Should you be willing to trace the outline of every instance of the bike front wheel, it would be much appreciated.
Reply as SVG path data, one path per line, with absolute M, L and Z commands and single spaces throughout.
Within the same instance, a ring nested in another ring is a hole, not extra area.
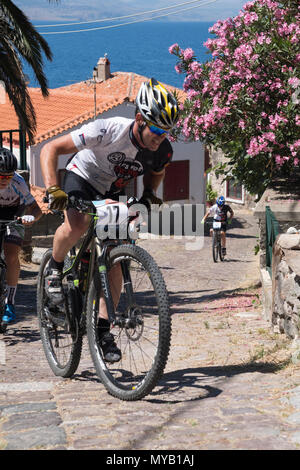
M 39 330 L 45 355 L 51 369 L 56 376 L 60 376 L 65 378 L 70 377 L 75 373 L 80 361 L 82 346 L 82 335 L 78 325 L 70 329 L 70 324 L 66 321 L 65 312 L 58 312 L 49 302 L 45 289 L 45 278 L 49 262 L 52 255 L 52 250 L 48 250 L 44 255 L 40 266 L 37 285 L 37 312 L 39 324 Z M 70 302 L 69 294 L 65 285 L 67 301 Z
M 221 241 L 219 244 L 219 257 L 221 262 L 224 261 L 224 255 L 222 251 Z
M 151 392 L 158 382 L 164 370 L 169 353 L 171 334 L 171 322 L 167 290 L 162 276 L 158 267 L 152 257 L 143 249 L 134 245 L 122 245 L 112 249 L 109 255 L 109 272 L 116 268 L 120 271 L 123 263 L 122 286 L 115 286 L 111 280 L 110 284 L 112 293 L 115 288 L 121 290 L 116 309 L 116 324 L 110 331 L 115 336 L 115 341 L 122 354 L 121 360 L 112 364 L 105 361 L 100 348 L 97 327 L 101 289 L 97 265 L 89 292 L 87 308 L 87 332 L 90 350 L 97 374 L 105 387 L 110 394 L 122 400 L 132 401 L 141 399 Z M 124 265 L 127 272 L 126 281 L 124 283 Z

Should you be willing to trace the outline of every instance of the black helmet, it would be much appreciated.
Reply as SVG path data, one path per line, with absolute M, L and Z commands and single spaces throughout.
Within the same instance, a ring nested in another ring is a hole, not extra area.
M 10 174 L 16 171 L 17 167 L 17 159 L 13 153 L 8 149 L 4 148 L 0 148 L 0 173 L 6 174 Z

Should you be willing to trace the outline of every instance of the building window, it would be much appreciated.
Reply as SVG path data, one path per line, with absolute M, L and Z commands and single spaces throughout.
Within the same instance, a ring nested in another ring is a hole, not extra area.
M 240 203 L 244 203 L 244 189 L 242 185 L 234 178 L 229 178 L 226 182 L 226 199 L 231 201 Z

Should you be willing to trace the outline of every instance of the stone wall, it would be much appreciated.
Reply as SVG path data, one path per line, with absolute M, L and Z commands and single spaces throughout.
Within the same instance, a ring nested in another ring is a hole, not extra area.
M 254 214 L 257 219 L 258 223 L 259 245 L 260 249 L 259 253 L 260 259 L 260 267 L 263 269 L 266 265 L 266 219 L 265 215 L 266 211 L 266 206 L 270 207 L 278 223 L 279 233 L 285 233 L 288 228 L 292 226 L 299 230 L 300 230 L 300 193 L 292 191 L 293 185 L 289 187 L 284 187 L 279 184 L 271 188 L 267 189 L 256 206 Z
M 299 337 L 300 321 L 300 234 L 283 234 L 278 236 L 273 247 L 272 268 L 272 324 L 276 332 L 285 333 L 289 338 L 296 339 Z
M 258 225 L 258 236 L 259 250 L 260 270 L 262 286 L 262 299 L 263 311 L 262 315 L 264 319 L 272 324 L 274 320 L 273 316 L 274 300 L 274 296 L 280 296 L 280 293 L 275 294 L 276 289 L 282 291 L 280 282 L 276 288 L 273 286 L 274 276 L 271 278 L 266 266 L 266 206 L 269 206 L 278 223 L 278 230 L 279 234 L 284 234 L 289 227 L 294 227 L 300 231 L 300 189 L 297 189 L 299 185 L 292 181 L 288 181 L 288 185 L 285 181 L 279 181 L 274 183 L 273 187 L 266 190 L 258 203 L 254 211 L 254 215 L 257 219 Z M 282 320 L 274 323 L 282 330 Z M 272 255 L 272 266 L 273 268 L 277 253 L 276 251 L 275 258 Z M 294 328 L 285 326 L 287 330 L 292 331 Z M 285 325 L 290 325 L 290 321 L 285 320 Z M 295 249 L 293 253 L 295 256 Z

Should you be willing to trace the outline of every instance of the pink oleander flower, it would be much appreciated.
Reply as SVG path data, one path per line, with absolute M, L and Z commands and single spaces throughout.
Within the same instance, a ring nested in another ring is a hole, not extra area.
M 244 16 L 244 21 L 246 25 L 249 25 L 255 21 L 259 20 L 258 19 L 258 15 L 254 12 L 250 13 L 246 13 Z
M 170 49 L 168 49 L 170 54 L 172 54 L 177 50 L 179 49 L 179 45 L 177 43 L 173 44 L 173 45 L 168 48 Z
M 288 80 L 288 84 L 292 86 L 293 88 L 297 88 L 300 84 L 300 79 L 297 78 L 297 77 L 293 77 Z
M 183 56 L 184 60 L 187 60 L 185 61 L 192 59 L 194 55 L 194 51 L 190 48 L 188 48 L 183 51 Z
M 200 72 L 201 72 L 202 68 L 201 70 L 201 64 L 199 62 L 195 61 L 194 61 L 190 64 L 189 68 L 190 67 L 191 72 L 195 73 Z
M 204 62 L 196 60 L 192 48 L 180 49 L 177 44 L 169 48 L 178 59 L 176 71 L 186 74 L 183 87 L 188 97 L 183 112 L 182 134 L 187 136 L 202 140 L 223 150 L 225 157 L 230 158 L 230 168 L 238 170 L 243 183 L 253 192 L 260 192 L 259 185 L 264 183 L 263 178 L 272 178 L 272 165 L 267 165 L 265 173 L 261 173 L 261 163 L 270 160 L 274 161 L 279 170 L 282 165 L 288 171 L 300 165 L 300 152 L 299 137 L 300 115 L 296 106 L 299 102 L 300 78 L 297 71 L 300 60 L 300 55 L 298 46 L 300 37 L 300 11 L 295 1 L 279 0 L 250 0 L 235 17 L 217 21 L 208 31 L 213 34 L 204 43 L 211 58 Z M 241 149 L 247 152 L 248 158 L 244 160 L 241 173 Z M 250 156 L 259 161 L 256 174 Z M 227 145 L 235 141 L 237 145 Z M 295 136 L 293 141 L 290 136 Z
M 276 141 L 276 137 L 274 133 L 272 132 L 268 132 L 263 134 L 263 138 L 267 139 L 269 141 L 274 142 Z
M 279 155 L 275 155 L 275 161 L 277 165 L 278 167 L 279 165 L 279 167 L 283 165 L 284 161 L 284 159 Z

